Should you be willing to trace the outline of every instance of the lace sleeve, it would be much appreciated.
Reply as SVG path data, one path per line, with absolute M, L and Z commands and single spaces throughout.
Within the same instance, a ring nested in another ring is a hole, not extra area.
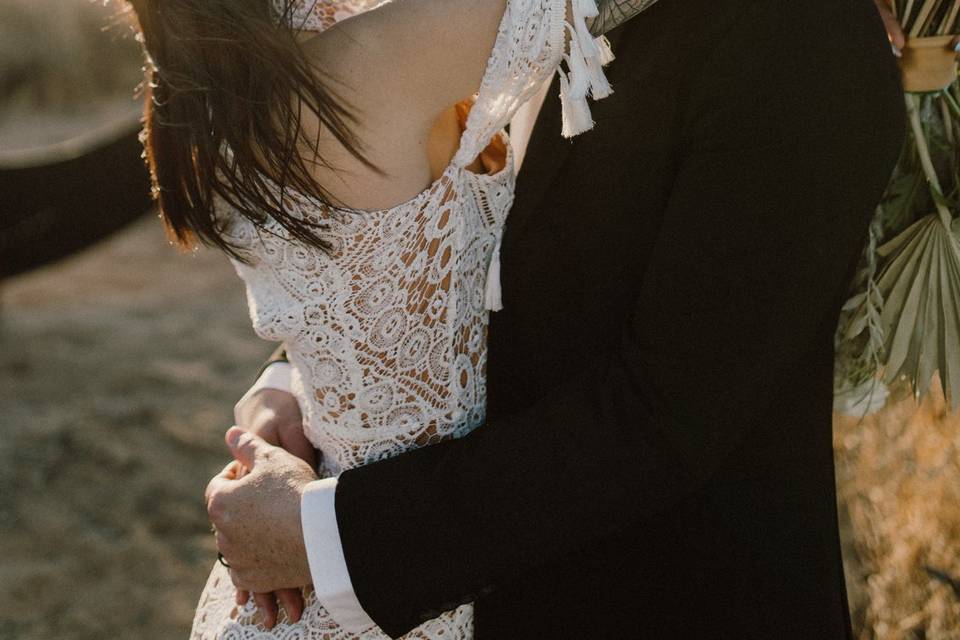
M 475 159 L 493 136 L 505 126 L 521 106 L 535 95 L 539 87 L 556 71 L 561 75 L 561 98 L 563 102 L 563 135 L 570 138 L 593 127 L 587 96 L 600 100 L 610 95 L 612 90 L 604 75 L 602 67 L 614 59 L 605 38 L 595 38 L 589 33 L 588 20 L 599 15 L 595 0 L 509 0 L 476 101 L 471 111 L 460 149 L 453 162 L 464 167 Z M 572 24 L 566 20 L 568 4 L 572 7 Z M 561 62 L 566 62 L 566 72 L 561 68 Z

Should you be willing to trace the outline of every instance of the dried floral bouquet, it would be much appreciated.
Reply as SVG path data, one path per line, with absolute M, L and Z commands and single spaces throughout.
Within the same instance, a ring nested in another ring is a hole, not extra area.
M 883 406 L 888 385 L 905 377 L 919 400 L 929 391 L 937 373 L 944 393 L 954 411 L 960 406 L 960 218 L 960 93 L 957 80 L 957 37 L 960 0 L 894 0 L 892 7 L 908 38 L 901 58 L 908 118 L 908 138 L 899 162 L 870 229 L 870 241 L 854 285 L 854 294 L 845 306 L 836 338 L 835 405 L 839 412 L 864 415 Z

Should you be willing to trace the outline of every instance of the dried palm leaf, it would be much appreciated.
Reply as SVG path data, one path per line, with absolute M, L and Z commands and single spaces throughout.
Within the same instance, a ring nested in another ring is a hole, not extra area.
M 885 358 L 884 379 L 889 384 L 904 375 L 910 382 L 917 396 L 922 397 L 928 392 L 935 373 L 939 370 L 942 388 L 954 409 L 960 408 L 960 240 L 955 233 L 956 224 L 948 206 L 932 159 L 919 111 L 920 99 L 907 94 L 906 105 L 918 157 L 937 211 L 920 219 L 877 251 L 881 264 L 876 279 L 876 287 L 883 300 L 881 319 Z
M 951 141 L 960 107 L 955 103 L 954 84 L 949 90 L 921 97 L 907 94 L 906 103 L 912 135 L 871 228 L 870 239 L 854 287 L 855 294 L 845 305 L 838 328 L 835 379 L 836 408 L 843 413 L 874 410 L 882 400 L 884 385 L 904 377 L 909 379 L 917 396 L 926 395 L 938 370 L 941 384 L 953 407 L 960 408 L 960 230 L 951 211 L 960 195 L 956 150 Z M 937 170 L 950 179 L 946 197 Z M 917 188 L 925 182 L 927 189 Z
M 904 232 L 878 250 L 882 263 L 876 284 L 884 300 L 881 319 L 885 337 L 885 352 L 887 356 L 884 379 L 888 384 L 906 375 L 919 399 L 929 391 L 935 373 L 939 370 L 942 387 L 954 410 L 960 407 L 960 238 L 946 225 L 938 214 L 932 214 L 915 223 Z

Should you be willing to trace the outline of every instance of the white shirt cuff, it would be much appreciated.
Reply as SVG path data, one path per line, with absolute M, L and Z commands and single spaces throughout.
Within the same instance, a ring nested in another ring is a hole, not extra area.
M 279 361 L 274 362 L 267 366 L 254 384 L 243 396 L 236 404 L 234 408 L 234 417 L 235 423 L 239 424 L 238 410 L 240 406 L 256 393 L 265 389 L 272 389 L 292 393 L 292 365 L 287 362 Z
M 310 483 L 306 488 L 301 503 L 301 516 L 305 545 L 316 597 L 337 624 L 352 634 L 359 634 L 377 625 L 363 609 L 353 589 L 343 550 L 336 518 L 335 499 L 337 478 L 327 478 Z

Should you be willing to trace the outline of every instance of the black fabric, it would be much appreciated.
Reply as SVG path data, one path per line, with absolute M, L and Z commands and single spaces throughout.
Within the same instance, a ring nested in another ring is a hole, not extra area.
M 477 640 L 528 638 L 842 639 L 851 637 L 839 546 L 831 436 L 832 339 L 837 318 L 873 213 L 901 148 L 905 129 L 899 75 L 871 0 L 662 0 L 614 36 L 617 60 L 608 70 L 617 94 L 595 105 L 596 130 L 571 142 L 559 139 L 559 109 L 551 96 L 534 134 L 503 244 L 503 311 L 493 316 L 490 334 L 488 422 L 469 436 L 342 474 L 335 502 L 352 583 L 365 610 L 393 637 L 462 602 L 475 601 Z

